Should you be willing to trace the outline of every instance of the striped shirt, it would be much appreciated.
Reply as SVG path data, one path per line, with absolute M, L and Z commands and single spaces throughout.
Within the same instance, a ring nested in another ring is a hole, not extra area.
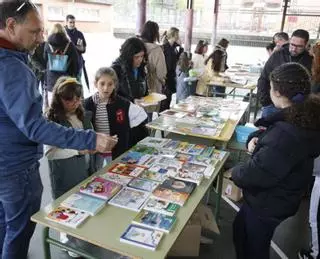
M 108 117 L 107 104 L 106 102 L 102 102 L 104 103 L 99 103 L 97 104 L 95 120 L 96 128 L 96 132 L 103 133 L 109 135 L 110 135 L 110 129 Z

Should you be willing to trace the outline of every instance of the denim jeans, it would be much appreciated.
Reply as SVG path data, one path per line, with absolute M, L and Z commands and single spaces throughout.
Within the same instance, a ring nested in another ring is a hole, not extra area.
M 39 172 L 39 164 L 38 162 L 23 171 L 15 172 L 0 171 L 0 258 L 5 259 L 23 259 L 27 258 L 29 243 L 34 231 L 36 224 L 30 221 L 31 216 L 40 209 L 42 192 L 43 188 Z

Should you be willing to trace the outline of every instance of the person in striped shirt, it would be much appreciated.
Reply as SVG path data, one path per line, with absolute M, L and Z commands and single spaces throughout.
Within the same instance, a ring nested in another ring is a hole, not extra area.
M 118 138 L 118 143 L 112 151 L 112 153 L 96 154 L 96 168 L 100 169 L 109 162 L 123 153 L 142 139 L 148 136 L 148 131 L 145 126 L 147 119 L 147 115 L 143 108 L 118 95 L 116 89 L 118 85 L 118 80 L 116 72 L 112 68 L 102 67 L 96 72 L 95 81 L 95 87 L 97 88 L 97 92 L 93 95 L 85 100 L 85 109 L 92 112 L 92 123 L 96 132 L 104 133 L 112 136 L 117 134 Z

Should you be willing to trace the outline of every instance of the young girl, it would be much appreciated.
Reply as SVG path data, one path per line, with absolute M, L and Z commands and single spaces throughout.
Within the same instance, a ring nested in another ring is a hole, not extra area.
M 245 201 L 237 215 L 233 224 L 234 242 L 238 259 L 265 259 L 269 258 L 270 243 L 276 227 L 283 221 L 297 212 L 301 200 L 307 188 L 312 176 L 314 159 L 320 155 L 320 120 L 319 116 L 320 106 L 320 96 L 309 95 L 311 85 L 308 71 L 301 65 L 297 63 L 286 63 L 276 68 L 270 75 L 271 87 L 270 93 L 273 104 L 281 110 L 271 116 L 257 120 L 256 126 L 265 126 L 266 130 L 253 133 L 249 136 L 248 145 L 248 151 L 253 153 L 251 157 L 245 164 L 240 164 L 232 169 L 232 179 L 236 185 L 242 188 Z
M 139 141 L 147 136 L 148 132 L 145 126 L 147 115 L 143 109 L 117 94 L 118 79 L 115 71 L 111 68 L 104 67 L 98 70 L 95 77 L 95 87 L 97 88 L 98 92 L 85 100 L 85 109 L 92 112 L 92 121 L 95 131 L 111 135 L 117 135 L 119 140 L 112 152 L 112 154 L 96 154 L 96 162 L 97 168 L 101 168 L 105 160 L 109 157 L 116 158 Z
M 191 68 L 191 63 L 187 53 L 183 52 L 180 57 L 178 62 L 176 71 L 177 77 L 177 84 L 176 101 L 177 103 L 182 100 L 195 93 L 195 88 L 196 82 L 185 82 L 185 80 L 183 80 L 189 76 L 189 71 Z
M 89 151 L 81 151 L 70 149 L 62 149 L 51 146 L 45 146 L 45 154 L 48 159 L 51 185 L 52 189 L 52 196 L 54 200 L 84 180 L 96 171 L 94 167 L 94 160 Z M 82 86 L 75 78 L 67 77 L 60 77 L 54 86 L 51 104 L 47 114 L 48 119 L 64 126 L 82 129 L 93 129 L 89 116 L 85 113 L 81 104 Z M 64 243 L 68 242 L 68 236 L 64 233 L 60 233 L 60 241 Z M 77 255 L 71 252 L 68 252 L 70 256 L 77 257 Z

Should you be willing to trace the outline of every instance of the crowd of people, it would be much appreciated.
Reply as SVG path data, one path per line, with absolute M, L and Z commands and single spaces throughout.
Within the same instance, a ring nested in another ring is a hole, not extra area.
M 57 198 L 123 153 L 150 133 L 144 125 L 152 119 L 153 113 L 169 109 L 173 94 L 177 92 L 177 101 L 181 100 L 192 94 L 207 96 L 207 81 L 228 69 L 227 60 L 228 39 L 222 38 L 208 56 L 208 41 L 199 40 L 194 54 L 185 52 L 181 43 L 178 28 L 172 27 L 160 37 L 159 26 L 156 22 L 146 21 L 140 35 L 128 38 L 121 46 L 119 56 L 109 67 L 101 67 L 96 74 L 93 82 L 97 92 L 83 101 L 82 74 L 89 88 L 89 82 L 82 54 L 86 52 L 87 45 L 84 35 L 75 26 L 75 16 L 67 15 L 65 26 L 58 23 L 54 25 L 45 42 L 43 34 L 43 23 L 36 7 L 32 2 L 19 0 L 0 1 L 0 138 L 0 244 L 0 259 L 27 258 L 29 243 L 36 225 L 29 220 L 31 216 L 40 209 L 41 198 L 43 189 L 39 172 L 39 160 L 44 153 L 49 162 L 50 178 L 53 198 Z M 312 246 L 310 250 L 301 251 L 300 258 L 319 258 L 318 219 L 320 172 L 320 163 L 313 163 L 320 154 L 319 136 L 320 126 L 320 98 L 317 94 L 320 90 L 320 43 L 309 46 L 309 35 L 307 31 L 300 29 L 294 31 L 290 39 L 285 32 L 274 34 L 273 42 L 266 47 L 270 54 L 258 82 L 258 96 L 262 105 L 262 118 L 255 123 L 260 129 L 249 136 L 247 146 L 251 156 L 244 164 L 240 164 L 232 169 L 232 180 L 243 189 L 244 202 L 234 222 L 234 243 L 238 259 L 268 258 L 271 239 L 276 227 L 284 220 L 297 212 L 301 199 L 311 180 L 312 172 L 317 173 L 311 199 L 310 220 L 312 231 Z M 153 92 L 165 94 L 168 99 L 147 108 L 141 106 L 141 98 Z M 185 83 L 192 70 L 197 72 L 197 81 L 193 84 Z M 217 85 L 214 89 L 215 95 L 224 97 L 225 88 Z M 69 239 L 62 234 L 64 241 Z M 39 83 L 43 92 L 39 92 Z

